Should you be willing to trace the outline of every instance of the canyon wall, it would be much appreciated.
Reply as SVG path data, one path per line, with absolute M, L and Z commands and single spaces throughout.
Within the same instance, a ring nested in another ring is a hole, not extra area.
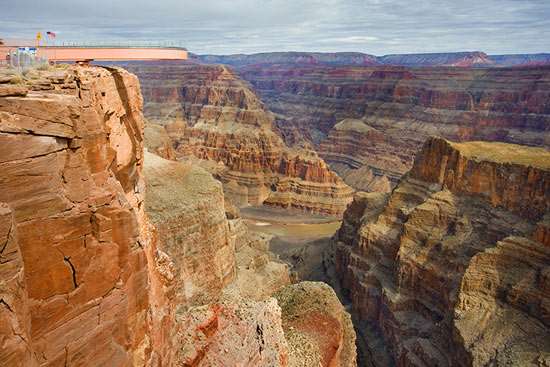
M 550 203 L 550 154 L 548 150 L 501 143 L 475 142 L 455 143 L 439 138 L 431 138 L 425 143 L 412 168 L 391 193 L 359 193 L 344 215 L 343 224 L 335 236 L 337 274 L 352 303 L 352 312 L 369 347 L 369 366 L 480 366 L 499 365 L 522 366 L 544 366 L 550 362 L 550 265 L 550 250 L 548 238 Z
M 23 76 L 0 69 L 0 304 L 0 364 L 8 366 L 223 366 L 228 365 L 259 366 L 303 366 L 305 359 L 290 359 L 288 330 L 282 324 L 288 317 L 272 295 L 290 283 L 287 266 L 271 258 L 266 239 L 249 233 L 236 210 L 226 203 L 221 184 L 200 167 L 167 159 L 174 158 L 163 130 L 147 128 L 147 148 L 160 155 L 144 151 L 144 123 L 139 81 L 135 76 L 119 68 L 58 66 L 30 71 Z M 310 338 L 314 358 L 326 366 L 355 366 L 355 350 L 350 350 L 355 336 L 346 321 L 349 317 L 333 293 L 322 299 L 307 298 L 309 303 L 330 302 L 334 305 L 327 313 L 339 337 L 326 345 L 320 335 Z M 347 359 L 320 358 L 343 350 L 347 351 Z M 311 289 L 322 289 L 322 284 L 311 284 Z M 298 356 L 306 353 L 297 348 Z
M 127 66 L 141 78 L 144 97 L 147 102 L 145 112 L 150 122 L 164 125 L 173 143 L 177 156 L 180 160 L 192 158 L 217 164 L 204 164 L 223 183 L 225 194 L 239 206 L 264 204 L 298 208 L 313 212 L 336 215 L 340 215 L 350 200 L 353 192 L 312 150 L 300 149 L 289 149 L 273 129 L 273 115 L 266 109 L 248 84 L 236 76 L 232 70 L 222 66 L 208 66 L 189 63 L 140 63 Z
M 143 216 L 143 181 L 141 173 L 143 161 L 143 120 L 141 116 L 142 101 L 137 77 L 118 69 L 75 69 L 35 73 L 30 84 L 0 83 L 0 146 L 2 221 L 3 234 L 1 282 L 2 316 L 11 320 L 3 326 L 11 325 L 11 331 L 2 335 L 0 358 L 2 365 L 18 365 L 24 361 L 26 366 L 83 365 L 131 365 L 138 362 L 148 346 L 147 310 L 149 306 L 146 258 L 139 234 Z
M 550 70 L 549 66 L 481 69 L 436 67 L 426 68 L 411 68 L 384 66 L 366 67 L 350 67 L 286 65 L 245 65 L 238 69 L 241 76 L 251 82 L 269 108 L 276 114 L 276 125 L 289 145 L 306 141 L 313 142 L 318 153 L 351 185 L 364 190 L 364 185 L 357 186 L 344 167 L 355 169 L 367 166 L 371 174 L 395 185 L 400 176 L 411 168 L 415 155 L 429 136 L 437 135 L 457 141 L 485 140 L 550 147 Z

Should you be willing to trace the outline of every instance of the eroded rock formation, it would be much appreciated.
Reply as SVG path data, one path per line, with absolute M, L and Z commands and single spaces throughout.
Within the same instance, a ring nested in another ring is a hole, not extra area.
M 370 366 L 384 366 L 394 362 L 397 366 L 486 366 L 491 365 L 542 366 L 550 362 L 549 284 L 550 256 L 547 233 L 550 204 L 550 152 L 544 149 L 485 142 L 453 143 L 440 138 L 431 138 L 425 143 L 411 170 L 390 194 L 376 193 L 359 193 L 345 214 L 342 226 L 335 237 L 337 273 L 352 302 L 353 311 L 371 349 Z M 381 345 L 375 343 L 381 339 L 385 342 Z
M 158 246 L 155 256 L 161 287 L 156 287 L 168 302 L 152 304 L 153 319 L 167 331 L 160 340 L 165 341 L 156 349 L 163 351 L 157 358 L 165 365 L 180 364 L 194 366 L 236 365 L 241 362 L 251 366 L 318 366 L 320 361 L 322 366 L 355 366 L 354 332 L 348 315 L 331 289 L 321 284 L 297 285 L 310 289 L 310 294 L 302 295 L 302 288 L 285 290 L 285 293 L 317 305 L 331 304 L 326 319 L 333 320 L 336 336 L 325 344 L 324 326 L 310 336 L 310 344 L 289 347 L 292 333 L 285 327 L 287 318 L 297 318 L 270 296 L 290 283 L 288 265 L 270 259 L 268 248 L 268 239 L 258 234 L 249 233 L 235 209 L 224 205 L 222 186 L 208 172 L 193 164 L 169 161 L 146 152 L 144 171 L 147 183 L 146 211 L 154 225 Z M 318 316 L 313 309 L 305 308 L 299 318 L 310 321 Z M 308 351 L 312 343 L 317 344 L 314 351 Z M 317 359 L 308 359 L 312 352 Z
M 482 69 L 434 67 L 426 68 L 410 68 L 385 66 L 367 67 L 304 66 L 288 65 L 252 65 L 240 67 L 238 71 L 243 78 L 251 82 L 266 104 L 277 116 L 277 126 L 289 145 L 305 140 L 313 142 L 318 153 L 328 163 L 344 178 L 349 174 L 340 163 L 356 170 L 366 165 L 376 177 L 384 177 L 395 185 L 401 175 L 411 168 L 415 155 L 429 136 L 437 135 L 456 141 L 481 140 L 550 147 L 550 111 L 548 102 L 550 95 L 550 66 Z M 354 179 L 349 179 L 346 183 L 353 185 Z
M 276 293 L 275 297 L 282 309 L 283 321 L 283 326 L 289 345 L 289 355 L 290 365 L 299 366 L 356 366 L 355 333 L 350 316 L 344 310 L 332 288 L 325 283 L 317 282 L 300 282 L 300 283 L 288 286 Z
M 32 70 L 27 77 L 0 83 L 0 212 L 0 364 L 11 366 L 205 366 L 242 364 L 248 366 L 291 366 L 286 332 L 283 327 L 284 314 L 272 294 L 290 282 L 287 266 L 271 259 L 267 250 L 266 239 L 248 233 L 236 209 L 225 203 L 222 187 L 209 173 L 193 165 L 172 161 L 144 151 L 144 123 L 139 82 L 135 76 L 119 68 L 59 66 L 48 70 Z M 152 151 L 171 159 L 159 130 L 154 130 L 148 146 Z M 348 334 L 335 345 L 338 350 L 353 343 L 354 334 Z M 354 366 L 351 360 L 330 366 Z M 348 317 L 340 306 L 338 317 Z M 318 353 L 333 353 L 323 346 Z M 334 296 L 331 304 L 340 304 Z
M 226 195 L 239 205 L 253 205 L 264 204 L 301 208 L 308 211 L 338 215 L 342 213 L 351 198 L 352 191 L 314 152 L 301 149 L 289 149 L 273 129 L 273 116 L 263 105 L 249 86 L 226 67 L 191 64 L 166 64 L 129 65 L 142 78 L 144 94 L 147 102 L 146 112 L 150 120 L 165 124 L 169 135 L 172 139 L 179 158 L 194 157 L 202 160 L 221 163 L 212 172 L 223 182 Z

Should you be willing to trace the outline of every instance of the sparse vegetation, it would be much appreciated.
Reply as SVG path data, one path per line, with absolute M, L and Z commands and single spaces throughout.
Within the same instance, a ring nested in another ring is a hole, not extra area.
M 24 79 L 22 75 L 20 74 L 14 74 L 10 80 L 10 84 L 22 84 L 24 83 Z
M 51 69 L 51 66 L 47 63 L 43 63 L 45 64 L 41 64 L 36 67 L 37 70 L 43 71 L 47 71 Z
M 490 161 L 500 163 L 504 163 L 524 165 L 546 169 L 550 169 L 550 151 L 544 148 L 524 146 L 506 143 L 492 142 L 473 141 L 462 143 L 449 143 L 454 147 L 460 151 L 466 157 L 479 161 Z

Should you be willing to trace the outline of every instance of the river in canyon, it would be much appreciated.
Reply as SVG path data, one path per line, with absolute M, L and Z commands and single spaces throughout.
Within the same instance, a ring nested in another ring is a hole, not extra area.
M 330 245 L 330 240 L 336 230 L 340 227 L 341 221 L 335 217 L 306 213 L 301 211 L 262 206 L 241 208 L 241 215 L 249 230 L 273 236 L 270 242 L 270 251 L 277 255 L 281 261 L 288 263 L 296 276 L 301 280 L 323 281 L 330 283 L 323 265 L 323 260 Z
M 332 286 L 340 300 L 350 313 L 350 300 L 343 296 L 340 286 L 335 274 L 333 254 L 331 250 L 331 239 L 335 232 L 340 228 L 341 220 L 335 217 L 308 213 L 294 209 L 287 209 L 265 206 L 254 206 L 252 207 L 241 208 L 241 216 L 250 230 L 256 232 L 272 236 L 270 243 L 270 251 L 282 261 L 290 265 L 290 269 L 295 281 L 322 281 Z M 365 325 L 362 330 L 357 328 L 357 320 L 354 320 L 357 336 L 357 357 L 359 366 L 375 367 L 373 360 L 388 361 L 387 353 L 381 343 L 371 342 L 372 351 L 367 347 L 366 338 L 382 341 L 381 337 Z

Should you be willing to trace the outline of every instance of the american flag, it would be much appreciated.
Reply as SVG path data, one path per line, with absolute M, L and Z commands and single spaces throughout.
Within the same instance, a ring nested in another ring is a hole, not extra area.
M 56 38 L 56 34 L 53 32 L 49 31 L 45 33 L 49 36 L 48 37 L 53 39 Z

